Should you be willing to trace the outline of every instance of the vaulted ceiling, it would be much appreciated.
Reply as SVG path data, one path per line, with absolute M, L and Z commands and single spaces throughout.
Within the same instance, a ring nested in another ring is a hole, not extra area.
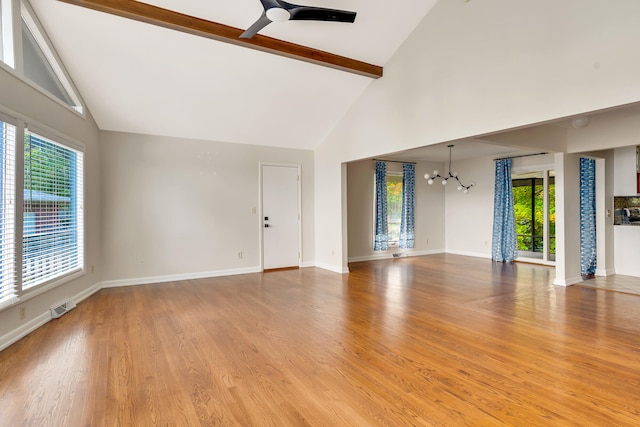
M 227 142 L 309 149 L 314 149 L 333 128 L 354 102 L 375 79 L 182 32 L 53 0 L 30 0 L 34 9 L 100 129 L 105 130 L 190 138 Z M 306 5 L 356 11 L 357 17 L 354 24 L 307 21 L 292 21 L 270 24 L 260 34 L 383 67 L 432 7 L 436 0 L 407 0 L 398 5 L 380 1 L 350 0 L 314 0 Z M 218 0 L 149 0 L 147 4 L 240 29 L 248 28 L 263 12 L 259 0 L 236 0 L 229 2 Z

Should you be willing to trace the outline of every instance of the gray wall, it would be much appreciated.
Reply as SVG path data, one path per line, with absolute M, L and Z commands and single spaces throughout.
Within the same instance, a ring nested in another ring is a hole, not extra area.
M 103 132 L 101 138 L 103 264 L 105 281 L 119 283 L 152 282 L 178 277 L 218 275 L 254 271 L 260 267 L 259 162 L 301 164 L 302 244 L 302 264 L 311 265 L 314 259 L 313 212 L 313 151 L 298 150 L 111 132 Z M 243 259 L 236 259 L 239 251 L 243 252 Z

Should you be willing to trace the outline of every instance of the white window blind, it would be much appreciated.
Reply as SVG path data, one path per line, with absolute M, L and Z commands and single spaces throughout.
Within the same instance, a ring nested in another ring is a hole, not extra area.
M 24 290 L 74 271 L 82 269 L 83 265 L 83 166 L 83 154 L 25 130 L 24 153 L 24 180 L 22 289 Z
M 0 181 L 1 186 L 0 197 L 0 305 L 14 298 L 17 293 L 16 285 L 15 252 L 15 160 L 16 126 L 0 121 L 0 150 L 2 158 L 0 160 Z

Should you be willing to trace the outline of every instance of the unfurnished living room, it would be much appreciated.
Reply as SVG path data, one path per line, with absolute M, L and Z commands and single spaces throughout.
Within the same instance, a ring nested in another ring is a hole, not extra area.
M 276 0 L 207 1 L 61 0 L 0 0 L 0 426 L 283 426 L 638 425 L 640 421 L 640 60 L 640 3 L 634 0 L 605 1 L 409 0 L 401 4 L 355 0 L 318 0 L 302 5 Z

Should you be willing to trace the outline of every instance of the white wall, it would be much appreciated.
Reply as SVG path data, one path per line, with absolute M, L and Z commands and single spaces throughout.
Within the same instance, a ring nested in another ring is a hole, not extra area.
M 85 183 L 85 265 L 88 271 L 83 276 L 32 298 L 29 297 L 40 290 L 36 289 L 24 295 L 21 303 L 0 312 L 0 348 L 5 346 L 50 319 L 49 307 L 73 297 L 85 297 L 97 289 L 101 279 L 100 250 L 100 193 L 99 180 L 100 170 L 98 146 L 98 129 L 88 112 L 85 119 L 71 110 L 34 89 L 0 66 L 0 110 L 6 115 L 15 117 L 33 126 L 43 127 L 52 134 L 77 141 L 85 145 Z M 20 319 L 19 307 L 25 307 L 25 319 Z M 91 266 L 95 267 L 93 272 Z
M 342 208 L 339 193 L 341 188 L 340 163 L 426 145 L 510 129 L 630 103 L 640 100 L 640 57 L 634 54 L 640 30 L 635 18 L 640 14 L 640 1 L 624 0 L 614 3 L 603 0 L 557 2 L 548 0 L 525 3 L 487 0 L 480 2 L 438 2 L 385 67 L 385 76 L 372 84 L 316 152 L 316 176 L 324 188 L 316 193 L 316 231 L 325 231 L 317 242 L 316 260 L 337 270 L 346 268 L 341 257 L 331 256 L 342 243 L 341 213 L 335 211 Z
M 635 196 L 637 193 L 636 170 L 636 145 L 628 146 L 616 148 L 614 150 L 614 196 Z
M 303 265 L 312 265 L 314 258 L 313 216 L 314 212 L 313 151 L 297 150 L 110 132 L 103 132 L 101 136 L 103 263 L 105 285 L 161 281 L 181 277 L 199 277 L 256 271 L 260 268 L 259 162 L 301 164 Z M 236 259 L 239 251 L 243 252 L 243 259 Z
M 555 161 L 556 217 L 556 266 L 554 284 L 568 286 L 582 281 L 580 270 L 580 178 L 580 155 L 574 154 L 555 153 Z
M 444 164 L 425 162 L 416 162 L 415 220 L 415 244 L 413 249 L 405 249 L 391 248 L 386 251 L 373 251 L 374 229 L 374 206 L 375 202 L 374 187 L 374 173 L 375 169 L 373 160 L 363 160 L 347 164 L 348 257 L 350 262 L 382 258 L 390 258 L 394 252 L 401 252 L 414 255 L 443 252 L 445 247 L 444 234 L 444 189 L 442 185 L 435 185 L 429 186 L 423 177 L 425 173 L 431 172 L 435 169 L 444 170 Z M 402 163 L 388 163 L 387 171 L 402 171 Z
M 639 143 L 640 127 L 640 106 L 632 106 L 627 108 L 610 111 L 591 116 L 590 124 L 584 128 L 576 129 L 570 128 L 568 132 L 568 149 L 572 152 L 579 152 L 598 149 L 605 150 L 606 187 L 605 209 L 613 210 L 613 195 L 627 196 L 636 194 L 636 147 Z M 625 275 L 640 276 L 640 265 L 637 261 L 640 257 L 640 247 L 637 239 L 640 227 L 630 226 L 612 226 L 613 217 L 607 217 L 605 221 L 606 233 L 606 260 L 608 274 L 616 273 Z
M 447 184 L 445 195 L 445 208 L 446 251 L 450 253 L 491 258 L 491 253 L 493 222 L 495 166 L 492 156 L 463 161 L 456 161 L 456 169 L 461 180 L 466 184 L 473 182 L 477 184 L 466 194 L 457 190 L 455 186 Z
M 638 244 L 640 236 L 640 227 L 634 226 L 614 225 L 615 247 L 615 270 L 616 274 L 636 276 L 640 276 L 640 263 L 637 262 L 640 258 L 640 245 Z M 614 148 L 614 195 L 619 196 L 635 196 L 637 193 L 636 180 L 636 145 Z

